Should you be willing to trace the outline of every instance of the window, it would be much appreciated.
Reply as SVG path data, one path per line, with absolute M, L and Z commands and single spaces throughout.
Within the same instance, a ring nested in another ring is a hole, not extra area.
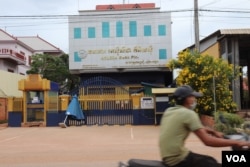
M 21 51 L 20 52 L 21 55 L 25 55 L 25 53 Z
M 145 25 L 144 28 L 144 36 L 151 36 L 151 26 L 149 25 Z
M 27 103 L 44 103 L 44 93 L 41 91 L 27 91 L 26 96 L 27 94 L 26 99 L 27 97 Z
M 89 27 L 88 30 L 88 38 L 95 38 L 95 28 L 93 27 Z
M 224 55 L 222 54 L 226 53 L 226 40 L 222 40 L 219 44 L 220 48 L 220 55 Z
M 31 65 L 32 60 L 31 56 L 28 56 L 28 64 Z
M 81 37 L 81 28 L 74 28 L 74 39 L 80 39 Z
M 232 40 L 228 39 L 227 44 L 228 44 L 227 49 L 228 47 L 228 53 L 231 53 L 232 51 Z
M 14 73 L 14 70 L 10 69 L 8 69 L 8 72 Z
M 119 22 L 116 22 L 116 37 L 123 37 L 123 23 L 121 21 L 117 21 Z
M 109 5 L 109 7 L 107 9 L 111 10 L 116 9 L 112 6 L 114 5 Z
M 141 8 L 139 4 L 136 4 L 132 7 L 135 8 Z
M 136 37 L 137 35 L 137 25 L 136 21 L 130 21 L 129 24 L 129 33 L 130 37 Z
M 165 49 L 159 49 L 159 59 L 167 59 L 167 50 Z
M 109 22 L 102 22 L 102 36 L 103 38 L 107 38 L 110 37 L 110 31 Z
M 158 35 L 161 36 L 166 36 L 166 26 L 164 25 L 159 25 L 158 28 Z
M 81 58 L 79 57 L 78 52 L 74 52 L 74 62 L 81 62 Z

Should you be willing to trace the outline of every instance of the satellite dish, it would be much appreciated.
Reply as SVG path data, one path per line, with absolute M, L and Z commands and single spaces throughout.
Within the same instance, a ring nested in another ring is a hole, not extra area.
M 79 56 L 81 59 L 85 59 L 87 56 L 87 51 L 83 50 L 80 50 L 79 52 Z

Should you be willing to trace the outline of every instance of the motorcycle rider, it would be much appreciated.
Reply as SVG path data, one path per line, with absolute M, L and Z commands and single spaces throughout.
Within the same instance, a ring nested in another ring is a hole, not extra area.
M 198 137 L 206 146 L 217 147 L 228 147 L 226 146 L 241 147 L 246 146 L 250 147 L 250 143 L 242 141 L 228 140 L 223 138 L 223 134 L 219 132 L 212 129 L 207 128 L 203 126 L 199 118 L 197 113 L 193 111 L 196 105 L 196 98 L 202 97 L 202 94 L 193 90 L 189 85 L 185 85 L 177 88 L 173 95 L 173 97 L 176 103 L 175 107 L 170 107 L 165 111 L 161 120 L 160 129 L 160 134 L 159 143 L 161 156 L 164 164 L 168 166 L 175 167 L 212 167 L 221 166 L 213 157 L 205 155 L 194 153 L 184 147 L 184 143 L 190 132 L 194 132 Z

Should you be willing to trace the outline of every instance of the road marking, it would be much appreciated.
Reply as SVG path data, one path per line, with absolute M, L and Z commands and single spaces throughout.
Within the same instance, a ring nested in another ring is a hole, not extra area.
M 12 140 L 16 139 L 17 138 L 21 136 L 15 136 L 17 137 L 8 138 L 4 140 L 0 141 L 0 143 L 6 142 Z
M 133 128 L 131 126 L 131 139 L 133 140 L 134 139 Z

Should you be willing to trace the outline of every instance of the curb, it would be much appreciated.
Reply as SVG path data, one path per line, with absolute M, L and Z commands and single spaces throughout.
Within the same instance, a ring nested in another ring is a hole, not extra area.
M 2 123 L 4 124 L 0 124 L 0 130 L 3 129 L 7 128 L 8 127 L 8 123 Z

